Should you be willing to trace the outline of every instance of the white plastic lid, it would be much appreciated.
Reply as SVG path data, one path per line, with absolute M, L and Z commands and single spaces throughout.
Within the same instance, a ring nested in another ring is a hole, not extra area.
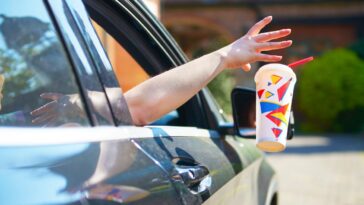
M 276 71 L 286 73 L 292 77 L 293 78 L 293 82 L 296 82 L 296 76 L 292 69 L 286 65 L 282 64 L 274 63 L 269 63 L 271 64 L 267 64 L 259 68 L 259 69 L 256 73 L 254 79 L 256 83 L 258 78 L 259 79 L 261 75 L 265 73 L 265 72 L 272 71 Z

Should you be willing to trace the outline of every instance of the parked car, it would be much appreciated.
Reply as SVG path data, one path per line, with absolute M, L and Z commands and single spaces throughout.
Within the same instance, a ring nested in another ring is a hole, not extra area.
M 4 78 L 2 106 L 0 113 L 0 204 L 149 204 L 242 204 L 277 205 L 278 189 L 275 173 L 262 152 L 256 149 L 254 143 L 246 136 L 254 137 L 248 120 L 253 108 L 250 104 L 243 105 L 236 100 L 246 98 L 249 103 L 255 96 L 254 91 L 237 88 L 233 91 L 235 125 L 226 121 L 206 87 L 179 108 L 148 126 L 138 127 L 132 125 L 131 117 L 120 87 L 121 79 L 115 73 L 102 44 L 93 26 L 97 24 L 115 39 L 135 60 L 150 77 L 187 62 L 186 57 L 162 25 L 146 8 L 141 1 L 115 0 L 25 0 L 3 1 L 0 10 L 0 73 Z M 102 105 L 102 110 L 97 109 L 96 104 Z M 125 79 L 134 73 L 126 73 Z

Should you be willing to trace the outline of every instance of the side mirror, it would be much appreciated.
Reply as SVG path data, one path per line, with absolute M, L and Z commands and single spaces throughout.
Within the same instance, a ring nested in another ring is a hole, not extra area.
M 255 138 L 256 132 L 256 124 L 255 126 L 256 118 L 256 94 L 255 90 L 248 88 L 239 87 L 235 87 L 232 92 L 231 95 L 234 124 L 236 134 L 242 137 L 247 138 Z M 287 139 L 292 139 L 294 134 L 294 123 L 293 112 L 291 112 L 288 129 L 287 135 Z

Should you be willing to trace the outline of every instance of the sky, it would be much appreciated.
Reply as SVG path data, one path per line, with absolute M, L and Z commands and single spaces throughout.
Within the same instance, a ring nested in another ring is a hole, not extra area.
M 47 13 L 46 8 L 41 0 L 16 0 L 10 1 L 0 0 L 0 14 L 5 15 L 8 17 L 35 17 L 43 21 L 44 22 L 49 22 L 50 20 Z M 0 35 L 0 48 L 4 48 L 5 46 L 4 41 L 1 34 Z M 0 23 L 1 24 L 2 23 L 2 19 L 1 18 Z

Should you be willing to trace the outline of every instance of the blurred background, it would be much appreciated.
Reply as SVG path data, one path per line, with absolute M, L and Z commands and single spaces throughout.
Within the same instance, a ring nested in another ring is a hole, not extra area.
M 284 152 L 276 154 L 268 154 L 268 158 L 277 171 L 280 182 L 281 195 L 279 200 L 280 204 L 334 204 L 357 205 L 364 204 L 364 188 L 361 183 L 364 178 L 364 17 L 364 1 L 360 0 L 195 0 L 145 0 L 145 2 L 171 33 L 191 60 L 221 47 L 244 35 L 253 24 L 267 15 L 273 15 L 273 21 L 264 31 L 285 28 L 291 28 L 293 32 L 289 38 L 294 42 L 292 47 L 283 51 L 273 53 L 285 56 L 282 63 L 287 64 L 299 59 L 311 56 L 315 57 L 314 61 L 295 70 L 298 80 L 296 84 L 293 109 L 295 113 L 295 119 L 297 134 L 293 140 L 288 142 L 287 148 Z M 255 87 L 253 80 L 254 72 L 263 64 L 254 64 L 252 72 L 246 73 L 239 69 L 232 71 L 226 71 L 211 82 L 208 86 L 217 99 L 227 116 L 231 116 L 230 91 L 235 86 Z

